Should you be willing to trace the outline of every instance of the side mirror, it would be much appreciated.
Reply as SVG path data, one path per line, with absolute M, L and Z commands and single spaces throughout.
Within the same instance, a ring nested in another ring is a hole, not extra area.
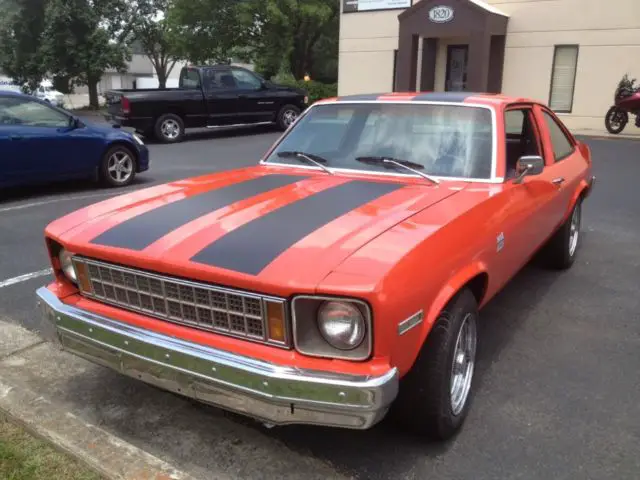
M 518 161 L 516 167 L 516 172 L 517 176 L 514 183 L 519 184 L 523 181 L 525 176 L 532 176 L 541 174 L 544 168 L 544 159 L 539 156 L 522 156 Z
M 69 128 L 73 130 L 76 129 L 80 128 L 82 127 L 82 123 L 79 118 L 72 116 L 70 117 L 69 118 Z

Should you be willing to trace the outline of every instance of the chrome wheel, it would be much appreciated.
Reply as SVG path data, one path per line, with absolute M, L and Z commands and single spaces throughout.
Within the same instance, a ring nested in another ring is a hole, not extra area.
M 172 119 L 167 119 L 162 122 L 160 129 L 163 136 L 169 140 L 173 140 L 177 138 L 180 134 L 181 129 L 179 124 L 176 120 Z
M 283 122 L 284 126 L 288 128 L 290 126 L 294 123 L 298 116 L 297 112 L 291 109 L 288 109 L 283 112 Z
M 458 415 L 463 411 L 468 399 L 474 371 L 476 350 L 477 336 L 475 318 L 473 314 L 469 313 L 464 317 L 456 341 L 451 371 L 450 391 L 451 407 L 453 415 Z
M 578 244 L 580 232 L 581 220 L 581 207 L 579 202 L 574 209 L 571 219 L 570 227 L 569 244 L 569 254 L 572 258 L 576 251 Z
M 130 179 L 133 174 L 133 170 L 134 162 L 130 155 L 126 152 L 121 150 L 113 153 L 109 158 L 107 164 L 107 172 L 111 179 L 118 183 L 124 183 Z

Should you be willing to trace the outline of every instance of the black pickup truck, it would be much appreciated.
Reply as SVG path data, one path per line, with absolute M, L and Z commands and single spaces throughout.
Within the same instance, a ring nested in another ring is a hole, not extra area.
M 247 69 L 241 67 L 225 65 L 182 67 L 179 79 L 179 88 L 110 90 L 105 93 L 108 107 L 107 119 L 119 125 L 132 127 L 145 136 L 152 136 L 165 143 L 175 143 L 182 139 L 187 128 L 197 128 L 274 123 L 282 130 L 287 129 L 309 103 L 305 90 L 273 84 Z

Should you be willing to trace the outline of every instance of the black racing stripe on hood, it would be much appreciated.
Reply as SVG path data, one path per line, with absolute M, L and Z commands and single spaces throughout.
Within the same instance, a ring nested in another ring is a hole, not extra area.
M 355 209 L 404 186 L 403 184 L 363 181 L 358 180 L 342 184 L 322 191 L 280 208 L 237 228 L 209 245 L 192 257 L 190 261 L 253 275 L 257 275 L 277 257 L 303 238 L 330 222 Z
M 428 92 L 426 93 L 419 94 L 412 98 L 412 101 L 425 101 L 463 103 L 466 99 L 479 94 L 471 92 Z
M 202 216 L 232 204 L 255 196 L 309 178 L 306 176 L 275 174 L 271 174 L 212 190 L 161 206 L 125 221 L 104 232 L 94 239 L 91 243 L 106 246 L 123 248 L 140 251 L 174 230 Z

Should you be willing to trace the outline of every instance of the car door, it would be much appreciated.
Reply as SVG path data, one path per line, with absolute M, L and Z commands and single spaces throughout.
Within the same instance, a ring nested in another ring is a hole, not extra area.
M 15 153 L 14 155 L 15 143 L 12 138 L 15 133 L 15 127 L 8 122 L 7 117 L 3 117 L 2 107 L 4 98 L 0 96 L 0 185 L 11 185 L 18 182 L 20 178 L 18 171 L 18 164 Z
M 27 181 L 36 181 L 73 176 L 77 174 L 91 172 L 92 158 L 86 158 L 92 154 L 94 139 L 82 135 L 81 131 L 73 126 L 72 116 L 43 102 L 20 96 L 2 98 L 2 110 L 0 114 L 4 135 L 8 136 L 10 143 L 8 147 L 12 161 L 11 173 L 18 178 Z
M 226 67 L 211 67 L 202 70 L 202 76 L 203 90 L 208 111 L 208 126 L 220 126 L 245 123 L 239 120 L 240 116 L 240 105 L 239 92 L 230 68 Z
M 240 102 L 240 115 L 244 123 L 257 123 L 274 121 L 277 105 L 277 99 L 272 90 L 266 88 L 262 80 L 248 70 L 237 67 L 232 67 L 231 71 L 233 75 L 238 89 Z
M 497 240 L 499 255 L 498 260 L 503 277 L 498 281 L 505 281 L 524 264 L 533 252 L 546 238 L 546 232 L 551 226 L 551 220 L 547 218 L 556 189 L 544 171 L 541 175 L 525 176 L 521 183 L 517 181 L 516 163 L 522 156 L 545 156 L 540 133 L 535 118 L 533 105 L 525 104 L 508 106 L 504 113 L 505 125 L 505 183 L 501 202 L 503 209 L 500 218 L 501 223 Z
M 536 112 L 537 122 L 542 133 L 542 137 L 546 163 L 544 177 L 554 185 L 554 195 L 548 213 L 552 228 L 556 228 L 563 220 L 569 210 L 572 199 L 580 181 L 580 173 L 583 168 L 583 160 L 578 150 L 577 144 L 566 128 L 553 112 L 541 106 L 536 106 Z

